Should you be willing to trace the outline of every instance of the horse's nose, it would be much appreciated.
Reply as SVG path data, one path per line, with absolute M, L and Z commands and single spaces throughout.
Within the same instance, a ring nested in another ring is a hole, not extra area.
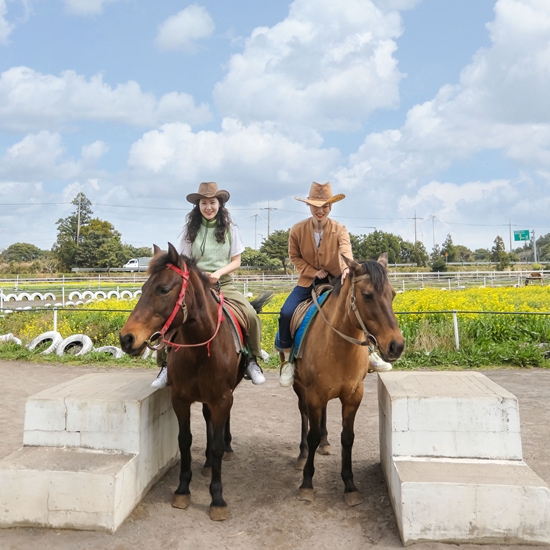
M 397 340 L 392 340 L 389 345 L 388 348 L 388 354 L 391 359 L 397 359 L 400 357 L 404 350 L 405 344 L 404 340 L 396 341 Z
M 131 333 L 124 334 L 126 335 L 119 334 L 119 338 L 121 346 L 121 348 L 125 353 L 129 353 L 132 349 L 135 341 L 134 335 Z

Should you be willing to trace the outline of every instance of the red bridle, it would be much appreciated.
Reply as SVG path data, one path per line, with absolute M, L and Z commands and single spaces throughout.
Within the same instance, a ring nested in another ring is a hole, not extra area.
M 179 295 L 172 312 L 160 331 L 154 333 L 146 342 L 147 346 L 153 350 L 157 350 L 161 349 L 162 345 L 166 345 L 175 348 L 175 351 L 185 347 L 198 347 L 206 345 L 208 352 L 208 356 L 210 356 L 210 342 L 216 337 L 224 317 L 223 311 L 224 297 L 222 292 L 219 293 L 218 317 L 215 331 L 211 338 L 204 342 L 195 344 L 178 344 L 164 338 L 170 328 L 172 323 L 180 308 L 183 310 L 183 318 L 182 325 L 187 320 L 187 310 L 184 303 L 186 291 L 189 281 L 189 269 L 184 261 L 184 271 L 173 264 L 167 264 L 167 268 L 171 269 L 180 275 L 182 279 L 182 284 Z M 155 346 L 152 342 L 158 341 L 161 340 L 161 342 Z

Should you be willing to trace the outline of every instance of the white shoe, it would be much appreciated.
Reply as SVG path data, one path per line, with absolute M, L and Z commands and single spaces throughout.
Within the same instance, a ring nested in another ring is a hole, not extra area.
M 168 383 L 167 374 L 167 367 L 163 365 L 156 379 L 152 382 L 151 387 L 161 389 L 167 387 Z
M 292 386 L 294 381 L 294 377 L 295 367 L 293 363 L 286 361 L 281 366 L 279 382 L 280 386 L 284 387 L 288 387 Z
M 259 385 L 264 384 L 266 380 L 263 374 L 261 369 L 255 360 L 251 360 L 246 368 L 245 373 L 254 385 Z
M 369 354 L 369 363 L 368 372 L 387 372 L 392 370 L 392 364 L 383 360 L 377 353 L 373 352 Z

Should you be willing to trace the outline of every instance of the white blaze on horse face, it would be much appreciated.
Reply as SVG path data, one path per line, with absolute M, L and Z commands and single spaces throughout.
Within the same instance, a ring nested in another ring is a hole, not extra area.
M 199 200 L 199 206 L 202 216 L 209 221 L 213 220 L 216 216 L 220 208 L 220 204 L 217 198 L 207 198 Z

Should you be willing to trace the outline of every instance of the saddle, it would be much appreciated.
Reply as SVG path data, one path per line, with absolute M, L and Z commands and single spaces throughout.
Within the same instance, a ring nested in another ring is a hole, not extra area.
M 224 301 L 223 310 L 226 318 L 230 323 L 237 353 L 240 354 L 247 351 L 244 341 L 245 337 L 249 335 L 250 328 L 247 314 L 243 309 L 240 304 L 233 300 L 224 297 Z M 219 304 L 219 292 L 212 288 L 211 290 L 214 297 Z
M 309 299 L 300 303 L 297 307 L 291 319 L 290 330 L 292 337 L 294 338 L 296 333 L 298 330 L 308 311 L 313 303 L 313 299 Z M 333 286 L 328 284 L 324 284 L 313 288 L 314 289 L 318 299 L 325 293 L 332 290 Z

